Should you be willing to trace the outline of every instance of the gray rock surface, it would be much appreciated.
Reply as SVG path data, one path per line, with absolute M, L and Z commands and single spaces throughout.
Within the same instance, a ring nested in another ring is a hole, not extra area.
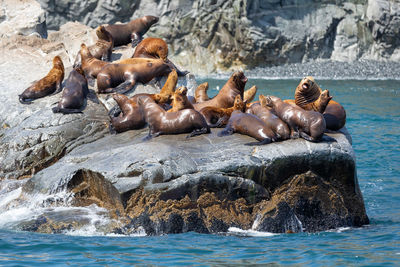
M 398 61 L 400 54 L 399 28 L 400 18 L 400 3 L 396 1 L 373 0 L 353 1 L 267 1 L 245 0 L 213 1 L 181 1 L 175 0 L 151 1 L 110 1 L 96 0 L 84 1 L 79 4 L 66 0 L 58 1 L 40 0 L 41 5 L 48 12 L 48 26 L 53 29 L 70 20 L 76 20 L 93 27 L 106 23 L 125 22 L 144 15 L 156 15 L 161 17 L 159 23 L 152 27 L 148 35 L 164 38 L 169 45 L 171 58 L 177 63 L 198 74 L 208 74 L 216 70 L 221 71 L 231 70 L 238 67 L 247 68 L 282 65 L 288 63 L 303 63 L 312 60 L 327 59 L 344 62 L 353 62 L 360 59 L 384 61 Z

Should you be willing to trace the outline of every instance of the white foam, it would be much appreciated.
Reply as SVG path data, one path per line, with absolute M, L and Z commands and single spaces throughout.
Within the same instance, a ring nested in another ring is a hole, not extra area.
M 253 230 L 245 230 L 238 228 L 234 227 L 230 227 L 228 230 L 229 233 L 238 235 L 243 236 L 261 237 L 268 237 L 278 235 L 278 234 L 267 232 L 261 232 Z

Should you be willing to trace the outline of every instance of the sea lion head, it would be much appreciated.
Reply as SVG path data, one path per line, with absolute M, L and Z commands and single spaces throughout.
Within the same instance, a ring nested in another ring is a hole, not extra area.
M 93 57 L 88 48 L 86 45 L 87 44 L 82 43 L 80 47 L 80 53 L 82 58 L 89 58 Z
M 246 83 L 248 80 L 248 78 L 244 75 L 243 71 L 237 71 L 233 73 L 231 77 L 233 81 L 236 85 L 241 91 L 244 91 L 244 87 Z
M 270 95 L 269 95 L 265 97 L 265 106 L 268 107 L 272 108 L 274 107 L 274 103 L 279 100 L 281 100 L 278 97 Z M 262 103 L 261 100 L 263 98 L 260 98 L 260 103 Z
M 81 66 L 76 66 L 78 67 L 74 67 L 73 69 L 83 76 L 85 77 L 84 71 L 83 70 Z
M 295 95 L 295 101 L 296 105 L 302 107 L 317 100 L 322 91 L 312 76 L 306 76 L 308 77 L 304 77 L 296 88 Z
M 179 87 L 178 90 L 177 88 L 175 92 L 176 92 L 181 95 L 185 95 L 186 97 L 187 93 L 187 87 L 183 86 Z
M 107 41 L 112 41 L 112 35 L 107 31 L 103 25 L 102 25 L 96 28 L 96 34 L 99 39 Z
M 146 16 L 145 16 L 142 18 L 146 25 L 150 26 L 158 22 L 159 21 L 159 17 L 148 15 Z
M 62 69 L 63 72 L 64 70 L 64 66 L 62 61 L 60 57 L 59 56 L 55 56 L 53 59 L 53 66 Z
M 243 112 L 245 111 L 247 101 L 243 101 L 241 96 L 240 95 L 239 93 L 235 98 L 234 103 L 234 110 L 239 110 Z
M 321 95 L 320 96 L 322 102 L 328 103 L 333 97 L 334 96 L 330 96 L 329 90 L 325 89 L 327 90 L 322 91 Z
M 249 89 L 244 92 L 243 100 L 248 103 L 252 101 L 254 98 L 257 92 L 257 88 L 255 85 L 253 86 Z

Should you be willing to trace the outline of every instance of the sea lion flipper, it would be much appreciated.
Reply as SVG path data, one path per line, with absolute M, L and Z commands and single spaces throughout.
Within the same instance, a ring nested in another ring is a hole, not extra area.
M 33 99 L 24 98 L 22 95 L 19 95 L 19 102 L 22 104 L 31 104 L 33 101 Z
M 131 90 L 134 86 L 136 82 L 135 80 L 128 80 L 115 87 L 114 89 L 113 87 L 111 92 L 117 92 L 121 94 L 124 94 Z
M 271 138 L 267 138 L 259 142 L 254 142 L 246 143 L 245 145 L 249 146 L 262 145 L 269 144 L 274 140 L 269 139 Z
M 204 134 L 209 132 L 209 128 L 208 130 L 207 127 L 202 127 L 204 128 L 198 129 L 193 130 L 190 134 L 185 137 L 188 138 L 199 135 Z
M 309 135 L 304 132 L 300 131 L 299 133 L 302 138 L 308 141 L 313 142 L 317 142 L 318 140 Z
M 116 105 L 110 109 L 108 113 L 109 116 L 112 117 L 118 117 L 122 111 L 119 105 Z
M 234 133 L 234 129 L 232 127 L 228 126 L 223 130 L 218 133 L 218 135 L 219 137 L 231 135 Z
M 111 124 L 113 123 L 110 123 L 108 128 L 111 135 L 113 135 L 117 134 L 115 127 Z
M 87 97 L 88 99 L 97 104 L 100 104 L 99 100 L 95 92 L 95 91 L 90 89 L 88 94 Z

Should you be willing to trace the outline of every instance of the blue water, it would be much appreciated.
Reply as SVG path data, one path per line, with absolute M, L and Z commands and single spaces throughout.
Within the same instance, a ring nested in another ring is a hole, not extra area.
M 347 111 L 347 127 L 353 138 L 353 146 L 357 159 L 358 180 L 365 202 L 367 213 L 371 221 L 370 225 L 360 228 L 336 229 L 328 232 L 272 235 L 251 232 L 210 235 L 190 233 L 152 237 L 146 236 L 85 236 L 53 235 L 13 231 L 5 229 L 0 230 L 0 265 L 30 266 L 35 265 L 133 265 L 217 265 L 221 264 L 238 265 L 260 264 L 328 266 L 400 266 L 400 81 L 344 81 L 322 80 L 317 82 L 324 89 L 329 89 L 335 100 L 341 103 Z M 293 98 L 293 92 L 299 80 L 258 80 L 250 79 L 246 88 L 256 84 L 259 89 L 259 93 L 276 95 L 282 98 Z M 223 85 L 224 80 L 208 80 L 212 89 Z M 214 95 L 218 91 L 210 90 L 209 94 Z

